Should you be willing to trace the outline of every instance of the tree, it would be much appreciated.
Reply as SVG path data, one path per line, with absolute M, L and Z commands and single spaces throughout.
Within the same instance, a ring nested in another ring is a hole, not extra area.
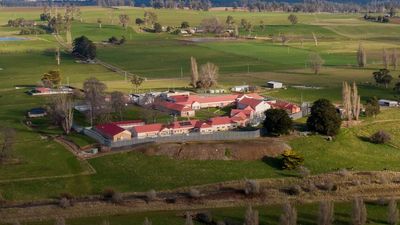
M 233 16 L 228 15 L 226 19 L 226 22 L 225 22 L 227 26 L 227 27 L 231 28 L 235 23 Z
M 332 224 L 334 220 L 334 206 L 333 202 L 321 202 L 319 208 L 318 221 L 318 225 L 332 225 Z
M 192 70 L 191 77 L 191 81 L 190 85 L 194 88 L 197 88 L 197 84 L 199 79 L 199 75 L 197 62 L 195 58 L 193 57 L 191 57 L 191 72 Z
M 304 160 L 303 156 L 299 155 L 298 153 L 293 150 L 287 150 L 281 155 L 282 157 L 282 169 L 287 170 L 292 170 L 296 169 L 303 164 Z
M 245 214 L 245 218 L 244 225 L 259 225 L 259 214 L 257 210 L 252 210 L 254 209 L 250 206 L 248 206 L 248 207 Z
M 122 14 L 118 16 L 120 17 L 119 18 L 120 22 L 125 29 L 127 29 L 130 19 L 130 17 L 126 14 Z
M 325 62 L 320 56 L 318 53 L 311 53 L 309 57 L 309 64 L 311 68 L 314 73 L 315 74 L 319 74 L 320 71 L 322 67 Z
M 91 77 L 84 82 L 83 87 L 86 102 L 89 107 L 89 117 L 91 126 L 93 126 L 95 120 L 96 120 L 104 113 L 105 107 L 105 93 L 104 93 L 107 88 L 107 87 L 104 83 L 100 82 L 97 78 Z
M 310 130 L 316 132 L 323 134 L 332 136 L 337 135 L 340 129 L 341 124 L 341 120 L 340 116 L 337 112 L 335 107 L 329 100 L 325 99 L 319 99 L 313 103 L 311 110 L 311 114 L 307 120 L 307 125 Z
M 288 201 L 283 207 L 283 211 L 280 217 L 280 221 L 279 224 L 282 225 L 296 225 L 297 223 L 297 212 L 296 208 L 292 206 Z
M 163 31 L 162 26 L 160 23 L 155 23 L 154 26 L 154 32 L 157 33 L 161 33 Z
M 61 126 L 65 134 L 69 134 L 72 128 L 73 120 L 73 101 L 71 96 L 67 94 L 61 94 L 59 95 L 55 95 L 50 98 L 50 103 L 47 108 L 49 108 L 47 110 L 50 116 L 55 124 Z
M 139 89 L 139 88 L 145 80 L 146 79 L 137 75 L 134 75 L 130 77 L 130 81 L 131 83 L 135 88 L 135 92 L 137 93 Z
M 375 97 L 371 97 L 373 98 L 368 98 L 366 102 L 365 109 L 365 115 L 368 117 L 376 117 L 380 112 L 380 107 L 378 99 Z
M 348 83 L 347 82 L 343 82 L 342 97 L 342 102 L 344 113 L 344 117 L 346 117 L 349 121 L 353 120 L 353 119 L 357 121 L 359 120 L 359 116 L 361 109 L 360 97 L 358 94 L 358 89 L 356 84 L 354 81 L 352 86 L 348 85 Z
M 388 51 L 384 48 L 382 52 L 382 59 L 383 65 L 385 69 L 389 69 L 390 59 L 390 57 Z
M 61 83 L 61 74 L 59 70 L 51 70 L 46 73 L 44 73 L 41 79 L 41 80 L 45 87 L 53 88 L 54 87 L 58 87 Z
M 3 163 L 12 157 L 12 155 L 16 139 L 16 132 L 14 128 L 5 127 L 1 127 L 0 130 L 0 163 Z
M 398 64 L 398 56 L 397 51 L 398 50 L 394 49 L 392 51 L 391 59 L 391 63 L 393 67 L 393 70 L 397 70 Z
M 357 53 L 357 62 L 359 67 L 366 67 L 367 65 L 367 56 L 366 51 L 361 42 L 359 45 L 359 47 Z
M 214 64 L 209 62 L 201 66 L 200 71 L 200 75 L 198 83 L 197 81 L 197 86 L 201 88 L 206 89 L 210 88 L 213 86 L 217 85 L 217 81 L 219 73 L 219 67 Z
M 101 30 L 102 27 L 102 20 L 103 19 L 99 18 L 97 20 L 98 25 Z
M 391 135 L 385 131 L 383 130 L 381 130 L 371 135 L 370 139 L 371 141 L 372 142 L 376 144 L 384 144 L 388 143 L 391 139 Z
M 90 40 L 85 36 L 81 36 L 81 37 L 76 38 L 73 43 L 73 49 L 72 53 L 76 56 L 86 59 L 88 59 L 93 60 L 96 56 L 96 47 L 92 41 Z
M 388 207 L 388 224 L 391 225 L 397 225 L 399 222 L 399 211 L 397 207 L 397 204 L 396 200 L 392 198 L 389 202 Z
M 219 19 L 215 17 L 211 18 L 209 18 L 203 19 L 200 25 L 204 30 L 205 32 L 218 34 L 223 32 L 225 28 L 225 24 L 221 23 Z
M 353 225 L 365 225 L 367 220 L 367 212 L 365 204 L 362 198 L 360 197 L 358 197 L 353 200 L 352 211 L 352 217 Z
M 136 18 L 135 22 L 136 24 L 136 25 L 140 26 L 146 23 L 145 22 L 144 20 L 140 18 Z
M 158 17 L 156 13 L 154 12 L 149 11 L 145 11 L 144 16 L 144 18 L 145 24 L 150 25 L 152 25 L 158 21 Z
M 297 24 L 298 23 L 298 19 L 296 15 L 292 14 L 291 13 L 288 17 L 289 22 L 293 25 Z
M 270 109 L 265 112 L 265 115 L 264 126 L 269 133 L 280 135 L 283 134 L 288 134 L 293 127 L 293 122 L 286 111 L 282 109 Z
M 181 28 L 184 29 L 189 28 L 190 27 L 189 22 L 185 21 L 184 20 L 181 24 Z
M 146 217 L 142 225 L 152 225 L 152 222 Z
M 374 78 L 376 83 L 384 85 L 385 88 L 388 88 L 388 86 L 391 82 L 393 79 L 394 78 L 390 75 L 390 71 L 386 69 L 380 69 L 379 71 L 373 72 L 373 76 Z
M 192 217 L 189 212 L 186 212 L 186 217 L 185 215 L 186 220 L 185 221 L 185 225 L 194 225 Z
M 115 112 L 119 114 L 120 120 L 123 120 L 123 113 L 126 107 L 126 101 L 125 97 L 123 93 L 119 91 L 115 91 L 111 93 L 111 104 L 112 108 Z
M 245 19 L 241 19 L 241 27 L 246 31 L 250 32 L 252 28 L 252 26 L 251 22 L 250 22 Z

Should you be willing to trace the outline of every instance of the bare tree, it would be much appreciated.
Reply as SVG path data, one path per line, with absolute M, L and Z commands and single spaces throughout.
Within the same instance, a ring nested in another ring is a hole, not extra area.
M 391 225 L 397 225 L 399 221 L 399 211 L 397 207 L 397 203 L 395 199 L 392 198 L 389 202 L 388 207 L 388 224 Z
M 198 67 L 196 59 L 193 57 L 191 57 L 191 70 L 192 72 L 191 77 L 191 81 L 190 85 L 194 88 L 198 87 L 197 86 L 197 83 L 199 79 Z
M 257 210 L 253 210 L 251 206 L 248 206 L 248 207 L 245 214 L 245 218 L 244 225 L 259 225 L 259 214 Z
M 342 94 L 342 104 L 344 112 L 344 117 L 349 119 L 349 121 L 352 117 L 351 112 L 351 89 L 346 81 L 344 83 L 343 81 Z
M 155 24 L 158 20 L 158 17 L 156 13 L 154 12 L 149 11 L 145 11 L 144 16 L 144 20 L 146 25 L 151 25 Z
M 334 206 L 333 202 L 322 202 L 319 207 L 318 221 L 318 225 L 332 225 L 332 224 L 334 220 Z
M 322 67 L 325 62 L 320 56 L 318 53 L 311 53 L 309 57 L 309 64 L 311 68 L 314 73 L 315 74 L 319 74 Z
M 358 90 L 357 86 L 355 82 L 354 81 L 352 86 L 351 93 L 351 97 L 352 113 L 353 119 L 357 121 L 359 120 L 359 117 L 361 109 L 361 103 L 360 99 L 361 99 L 359 95 L 358 94 Z
M 56 49 L 56 60 L 58 67 L 60 65 L 61 61 L 60 50 L 58 46 Z
M 47 108 L 48 108 L 48 112 L 52 119 L 54 123 L 61 126 L 64 132 L 68 135 L 70 132 L 72 128 L 73 122 L 73 103 L 72 96 L 71 96 L 67 94 L 61 94 L 59 95 L 53 95 L 50 99 L 50 103 Z
M 93 126 L 95 120 L 103 113 L 104 113 L 103 109 L 105 108 L 105 93 L 104 93 L 107 88 L 107 87 L 104 83 L 100 82 L 97 78 L 91 77 L 84 82 L 83 87 L 85 96 L 85 100 L 87 104 L 89 107 L 89 117 L 91 126 Z
M 217 85 L 217 81 L 219 73 L 219 68 L 215 64 L 208 62 L 208 63 L 201 66 L 200 71 L 200 78 L 198 82 L 198 87 L 206 89 L 211 87 Z
M 125 29 L 127 29 L 130 19 L 130 17 L 126 14 L 122 14 L 118 16 L 120 17 L 119 18 L 120 22 Z
M 366 67 L 367 63 L 367 55 L 365 49 L 362 44 L 361 42 L 359 45 L 359 47 L 357 53 L 357 62 L 359 67 Z
M 186 215 L 185 218 L 186 216 L 185 225 L 194 225 L 192 217 L 189 212 L 186 212 Z
M 98 25 L 101 30 L 102 27 L 102 20 L 103 19 L 99 18 L 97 20 Z
M 152 225 L 152 222 L 146 217 L 142 225 Z
M 281 214 L 280 221 L 279 225 L 296 225 L 297 223 L 297 212 L 296 208 L 292 206 L 288 201 L 284 206 L 283 209 L 283 213 Z
M 353 200 L 352 211 L 352 217 L 353 225 L 365 225 L 367 220 L 367 212 L 365 204 L 362 198 L 360 197 L 358 197 Z
M 221 22 L 218 18 L 214 17 L 215 18 L 209 18 L 203 19 L 201 23 L 201 27 L 203 28 L 205 32 L 218 34 L 222 32 L 225 28 L 225 24 Z
M 55 223 L 55 225 L 65 225 L 66 223 L 65 224 L 65 219 L 62 217 L 57 217 Z
M 121 121 L 122 119 L 123 121 L 123 113 L 126 107 L 126 100 L 125 96 L 122 92 L 116 91 L 115 91 L 111 93 L 111 105 L 114 111 L 118 113 Z
M 3 163 L 12 157 L 12 153 L 14 148 L 14 146 L 16 139 L 16 132 L 14 128 L 2 127 L 4 128 L 0 128 L 0 153 L 0 163 Z
M 131 83 L 135 88 L 135 92 L 137 93 L 139 89 L 139 88 L 145 80 L 146 79 L 137 75 L 134 75 L 130 77 L 130 81 Z
M 316 48 L 318 45 L 318 41 L 317 37 L 313 31 L 312 33 L 314 41 Z
M 394 49 L 392 51 L 391 59 L 391 63 L 393 67 L 393 70 L 397 70 L 398 64 L 398 56 L 397 51 L 398 50 Z
M 382 59 L 383 65 L 385 69 L 389 69 L 390 59 L 390 57 L 388 51 L 384 48 L 382 52 Z

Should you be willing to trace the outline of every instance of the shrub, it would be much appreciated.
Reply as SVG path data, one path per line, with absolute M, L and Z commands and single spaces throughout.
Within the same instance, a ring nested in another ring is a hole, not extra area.
M 191 188 L 189 192 L 189 197 L 192 198 L 196 199 L 201 197 L 201 195 L 200 191 L 194 188 Z
M 287 188 L 284 190 L 286 194 L 287 193 L 289 195 L 299 195 L 301 192 L 301 187 L 298 185 L 294 185 L 292 186 L 291 186 Z
M 64 197 L 62 198 L 61 198 L 59 202 L 59 206 L 62 208 L 67 208 L 71 206 L 70 200 Z
M 146 193 L 146 197 L 147 201 L 152 201 L 156 199 L 157 195 L 156 191 L 154 190 L 150 190 Z
M 205 212 L 201 213 L 198 213 L 196 216 L 196 220 L 201 223 L 204 224 L 212 224 L 213 222 L 212 216 L 210 212 Z
M 319 189 L 325 191 L 335 191 L 337 190 L 337 186 L 333 181 L 329 180 L 328 180 L 323 183 L 319 185 L 318 186 Z
M 111 188 L 108 188 L 103 191 L 103 195 L 104 199 L 111 199 L 114 194 L 115 194 L 115 190 Z
M 282 155 L 282 168 L 288 170 L 293 170 L 297 168 L 304 163 L 304 159 L 301 155 L 297 154 L 294 150 L 286 150 Z
M 391 139 L 391 135 L 385 131 L 382 130 L 377 132 L 372 135 L 371 134 L 370 141 L 376 144 L 383 144 L 388 143 Z
M 255 195 L 260 194 L 260 185 L 258 181 L 254 180 L 246 180 L 245 182 L 245 186 L 244 191 L 246 195 Z

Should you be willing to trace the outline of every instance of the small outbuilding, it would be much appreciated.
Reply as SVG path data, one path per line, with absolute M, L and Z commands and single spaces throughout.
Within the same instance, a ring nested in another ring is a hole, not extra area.
M 104 124 L 96 126 L 95 129 L 96 131 L 106 138 L 114 142 L 118 141 L 131 140 L 132 136 L 131 132 L 120 127 L 112 123 L 108 123 L 110 124 Z
M 43 108 L 34 108 L 30 110 L 29 109 L 28 114 L 27 112 L 29 118 L 37 118 L 46 116 L 47 114 L 46 110 Z
M 396 101 L 390 100 L 382 99 L 378 101 L 380 106 L 387 107 L 398 107 L 399 105 L 400 104 Z
M 279 89 L 283 88 L 283 83 L 274 81 L 271 81 L 267 82 L 267 87 L 273 89 Z
M 248 85 L 243 85 L 239 86 L 235 86 L 231 88 L 231 91 L 234 92 L 245 92 L 243 93 L 248 92 L 250 91 L 250 86 Z

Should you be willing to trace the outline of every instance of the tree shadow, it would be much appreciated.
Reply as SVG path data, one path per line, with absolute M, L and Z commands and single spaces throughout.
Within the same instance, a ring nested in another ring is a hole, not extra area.
M 366 136 L 357 136 L 358 139 L 364 142 L 372 143 L 370 138 Z
M 262 161 L 271 167 L 278 170 L 281 170 L 283 165 L 282 160 L 281 158 L 271 157 L 266 156 L 262 158 Z

